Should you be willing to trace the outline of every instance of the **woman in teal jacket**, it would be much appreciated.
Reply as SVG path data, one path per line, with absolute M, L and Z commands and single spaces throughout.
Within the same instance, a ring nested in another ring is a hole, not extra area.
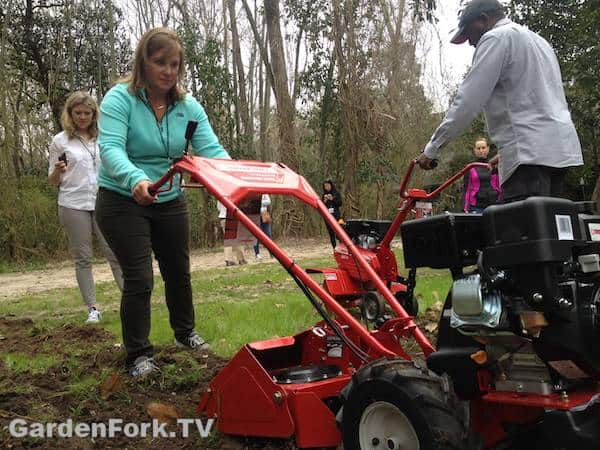
M 155 196 L 148 191 L 149 186 L 167 171 L 173 159 L 182 156 L 185 145 L 185 132 L 188 121 L 195 121 L 199 123 L 190 143 L 201 157 L 229 158 L 212 129 L 202 106 L 181 88 L 184 66 L 182 43 L 176 33 L 166 28 L 156 28 L 144 33 L 137 47 L 132 73 L 110 90 L 102 100 L 99 124 L 99 144 L 102 163 L 98 177 L 99 190 L 96 208 L 98 224 L 123 269 L 124 285 L 120 310 L 124 343 L 127 353 L 126 362 L 131 376 L 144 376 L 158 369 L 153 360 L 153 348 L 149 341 L 150 323 L 150 299 L 153 286 L 152 251 L 155 254 L 165 286 L 166 301 L 176 345 L 204 351 L 209 346 L 196 331 L 190 277 L 189 248 L 189 218 L 185 197 L 179 187 Z

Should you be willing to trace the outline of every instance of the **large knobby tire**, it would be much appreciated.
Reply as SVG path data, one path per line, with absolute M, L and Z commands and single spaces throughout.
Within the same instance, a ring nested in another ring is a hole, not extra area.
M 343 405 L 341 429 L 343 438 L 344 450 L 390 450 L 394 449 L 411 450 L 457 450 L 466 448 L 468 433 L 468 409 L 466 404 L 458 400 L 451 385 L 445 377 L 440 377 L 419 364 L 410 361 L 396 360 L 392 361 L 382 360 L 366 366 L 357 372 L 350 383 L 342 392 Z

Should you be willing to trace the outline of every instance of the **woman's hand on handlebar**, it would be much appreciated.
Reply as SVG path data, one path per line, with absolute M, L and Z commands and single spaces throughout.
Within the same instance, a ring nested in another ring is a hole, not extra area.
M 437 160 L 428 158 L 424 153 L 422 153 L 416 158 L 416 162 L 422 170 L 431 170 L 437 167 Z
M 150 194 L 149 188 L 152 184 L 150 180 L 143 180 L 138 182 L 134 188 L 132 194 L 135 201 L 140 205 L 144 206 L 152 204 L 155 200 L 155 196 Z

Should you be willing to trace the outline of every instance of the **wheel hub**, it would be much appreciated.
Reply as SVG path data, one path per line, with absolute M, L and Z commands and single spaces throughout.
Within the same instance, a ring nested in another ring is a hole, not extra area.
M 361 449 L 386 450 L 420 450 L 420 444 L 416 433 L 410 421 L 400 409 L 391 403 L 384 401 L 377 401 L 369 405 L 362 413 L 359 424 L 359 440 Z

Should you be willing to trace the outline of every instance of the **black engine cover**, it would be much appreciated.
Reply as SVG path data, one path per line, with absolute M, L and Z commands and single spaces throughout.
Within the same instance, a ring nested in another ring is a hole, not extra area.
M 484 243 L 483 236 L 482 219 L 480 214 L 451 214 L 446 214 L 407 221 L 402 224 L 401 231 L 404 254 L 405 266 L 409 268 L 427 267 L 436 268 L 447 268 L 452 269 L 465 267 L 476 263 L 478 255 L 477 251 L 483 247 Z
M 484 258 L 486 265 L 501 268 L 505 268 L 523 264 L 537 264 L 547 262 L 559 262 L 568 261 L 572 256 L 572 249 L 576 241 L 582 241 L 587 238 L 581 235 L 577 205 L 569 200 L 556 198 L 540 197 L 531 197 L 524 200 L 504 205 L 496 205 L 486 208 L 483 213 L 483 225 L 485 236 L 485 245 Z

